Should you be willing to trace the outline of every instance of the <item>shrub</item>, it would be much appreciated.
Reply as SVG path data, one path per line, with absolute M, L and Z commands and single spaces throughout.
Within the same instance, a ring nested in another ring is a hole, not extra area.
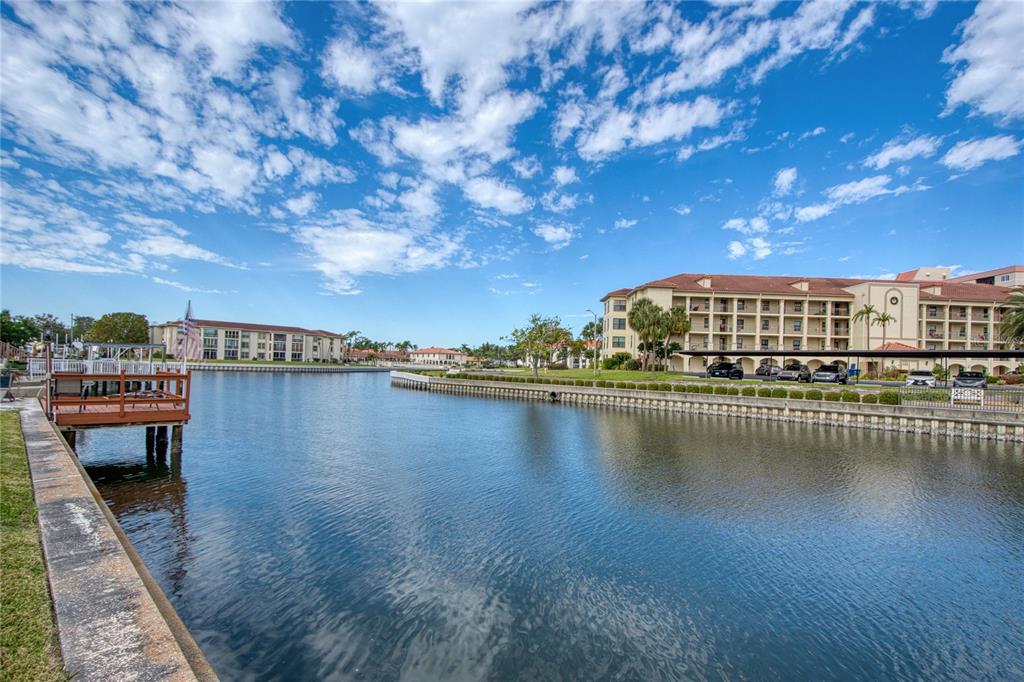
M 751 386 L 741 388 L 741 393 L 742 395 L 751 397 L 756 396 L 756 388 Z
M 631 359 L 623 363 L 622 368 L 626 370 L 637 371 L 641 369 L 641 365 L 639 361 L 635 359 Z
M 675 392 L 681 392 L 679 393 L 686 392 L 690 388 L 682 384 L 676 384 L 671 388 Z
M 788 393 L 788 397 L 791 399 L 804 399 L 805 395 L 803 390 L 790 390 Z
M 595 387 L 605 387 L 607 386 L 607 382 L 603 380 L 597 380 L 593 383 Z
M 636 389 L 637 387 L 636 383 L 632 382 L 620 382 L 622 383 L 621 388 L 628 389 Z
M 878 394 L 878 403 L 888 405 L 896 405 L 900 404 L 900 396 L 898 392 L 892 391 L 883 391 Z
M 841 402 L 857 403 L 861 402 L 861 398 L 860 394 L 856 391 L 848 390 L 843 390 L 841 393 Z
M 1018 374 L 1004 374 L 1002 377 L 1006 385 L 1016 385 L 1020 384 L 1024 381 L 1024 377 Z
M 567 370 L 567 365 L 563 362 L 559 362 L 557 363 L 553 363 L 548 365 L 548 369 L 553 370 Z
M 838 391 L 828 391 L 823 394 L 823 399 L 826 401 L 831 401 L 836 402 L 840 401 L 841 397 L 841 393 Z
M 699 385 L 686 385 L 686 391 L 690 393 L 695 393 L 697 394 L 702 393 L 703 386 Z
M 778 387 L 771 389 L 771 397 L 776 398 L 785 398 L 788 396 L 788 392 L 785 388 Z
M 861 402 L 867 404 L 875 404 L 878 402 L 878 398 L 877 394 L 866 394 L 862 396 Z
M 659 390 L 664 391 L 671 391 L 674 389 L 673 388 L 672 384 L 667 383 L 663 383 L 659 385 Z
M 757 388 L 757 397 L 771 397 L 772 393 L 772 389 L 768 388 Z
M 821 390 L 817 389 L 810 389 L 805 392 L 805 399 L 810 400 L 815 400 L 819 401 L 823 399 L 823 394 Z
M 612 356 L 603 360 L 603 368 L 609 370 L 619 369 L 623 367 L 627 361 L 631 360 L 632 358 L 631 354 L 627 352 L 617 352 Z
M 736 396 L 740 394 L 740 390 L 739 388 L 734 386 L 729 386 L 731 387 L 727 387 L 727 391 L 728 395 Z
M 575 381 L 575 385 L 578 386 L 586 386 L 588 387 L 593 385 L 591 381 L 585 380 L 580 379 Z
M 719 395 L 728 395 L 728 387 L 719 385 L 714 387 L 714 394 Z
M 714 387 L 709 385 L 700 385 L 700 393 L 705 394 L 712 394 L 714 391 Z

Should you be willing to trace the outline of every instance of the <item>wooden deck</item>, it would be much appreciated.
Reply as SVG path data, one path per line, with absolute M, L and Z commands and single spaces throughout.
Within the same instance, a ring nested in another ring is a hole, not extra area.
M 189 420 L 190 374 L 158 372 L 154 374 L 88 374 L 54 373 L 48 393 L 51 418 L 59 427 L 80 428 L 115 426 L 184 424 Z M 101 386 L 107 388 L 107 395 L 98 395 L 102 390 Z

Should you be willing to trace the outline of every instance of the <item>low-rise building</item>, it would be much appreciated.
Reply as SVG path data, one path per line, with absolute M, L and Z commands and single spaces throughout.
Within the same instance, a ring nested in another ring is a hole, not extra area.
M 812 368 L 834 361 L 845 365 L 852 355 L 847 351 L 879 349 L 883 344 L 900 344 L 889 348 L 940 350 L 1003 350 L 1008 348 L 999 336 L 1000 308 L 1011 293 L 1007 287 L 981 283 L 958 283 L 943 278 L 937 268 L 920 268 L 894 280 L 701 274 L 681 274 L 625 289 L 613 290 L 604 296 L 604 335 L 602 357 L 625 351 L 637 356 L 640 340 L 629 325 L 628 312 L 638 299 L 648 298 L 664 308 L 684 306 L 691 320 L 691 332 L 671 340 L 686 350 L 719 351 L 724 359 L 739 363 L 746 372 L 753 372 L 761 362 L 803 362 Z M 1000 374 L 1013 369 L 1007 360 L 980 359 L 950 362 L 953 372 L 963 368 Z M 670 367 L 680 371 L 702 371 L 706 357 L 673 355 Z M 895 318 L 885 326 L 855 318 L 866 305 Z M 786 358 L 786 351 L 821 351 L 816 357 Z M 879 370 L 876 361 L 868 361 L 860 367 L 866 371 Z M 909 361 L 899 365 L 911 369 L 923 368 Z M 914 361 L 931 367 L 931 361 Z
M 260 360 L 282 362 L 341 362 L 345 352 L 345 341 L 342 335 L 324 330 L 287 326 L 211 320 L 191 320 L 197 338 L 189 357 L 181 359 L 202 360 Z M 163 345 L 168 355 L 179 355 L 179 337 L 182 321 L 170 321 L 165 323 L 150 326 L 150 342 Z
M 949 278 L 948 281 L 952 283 L 964 283 L 987 284 L 1011 288 L 1024 287 L 1024 265 L 1014 265 L 987 271 Z
M 466 365 L 467 359 L 467 355 L 460 351 L 445 348 L 431 347 L 410 351 L 409 356 L 414 364 L 422 365 L 443 366 L 449 367 Z

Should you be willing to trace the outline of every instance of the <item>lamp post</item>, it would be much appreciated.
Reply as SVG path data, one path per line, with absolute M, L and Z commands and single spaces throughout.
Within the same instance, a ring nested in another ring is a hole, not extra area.
M 598 356 L 598 346 L 595 342 L 594 351 L 594 356 L 593 360 L 594 368 L 594 375 L 599 377 Z M 595 332 L 595 338 L 593 339 L 596 343 L 596 332 L 598 328 L 598 314 L 588 308 L 585 312 L 592 314 L 594 316 Z

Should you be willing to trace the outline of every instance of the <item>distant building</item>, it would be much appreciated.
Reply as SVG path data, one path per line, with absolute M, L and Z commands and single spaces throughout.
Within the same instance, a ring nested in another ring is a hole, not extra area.
M 414 364 L 442 366 L 461 366 L 467 364 L 467 355 L 460 351 L 444 348 L 431 347 L 410 351 L 409 356 Z
M 684 349 L 721 352 L 721 357 L 740 364 L 746 372 L 753 372 L 760 362 L 804 362 L 812 368 L 831 362 L 846 364 L 850 351 L 886 349 L 967 350 L 1003 350 L 1009 348 L 999 335 L 1001 308 L 1011 294 L 1005 279 L 1000 284 L 960 282 L 961 278 L 948 279 L 948 268 L 919 268 L 900 275 L 896 280 L 703 274 L 680 274 L 626 289 L 614 290 L 605 295 L 603 357 L 624 351 L 637 357 L 640 340 L 628 323 L 628 312 L 638 299 L 649 298 L 663 308 L 685 307 L 691 320 L 691 332 L 671 339 Z M 976 359 L 949 363 L 954 372 L 961 368 L 1001 374 L 1012 369 L 1010 360 Z M 896 318 L 885 328 L 853 320 L 853 315 L 867 304 Z M 701 356 L 674 355 L 670 361 L 673 370 L 701 371 L 707 359 Z M 971 276 L 981 280 L 1022 274 L 1017 266 Z M 787 351 L 821 352 L 813 357 L 787 357 Z M 877 370 L 876 361 L 866 361 L 862 370 Z M 918 361 L 930 368 L 932 361 Z
M 948 280 L 953 283 L 987 284 L 1011 288 L 1024 287 L 1024 265 L 1014 265 L 992 270 L 955 277 Z
M 215 360 L 262 360 L 282 362 L 342 362 L 345 349 L 344 338 L 339 334 L 328 331 L 289 326 L 210 320 L 195 320 L 191 322 L 198 331 L 199 346 L 194 359 Z M 163 345 L 167 354 L 172 355 L 176 352 L 181 321 L 170 321 L 150 326 L 150 342 Z

